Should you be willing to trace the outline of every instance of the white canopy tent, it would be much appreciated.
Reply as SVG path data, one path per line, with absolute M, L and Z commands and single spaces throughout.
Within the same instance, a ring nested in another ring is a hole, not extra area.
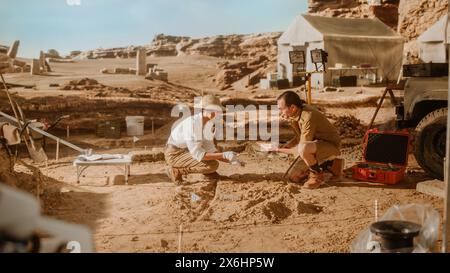
M 344 64 L 349 67 L 367 63 L 380 68 L 379 74 L 392 79 L 397 79 L 401 69 L 404 40 L 401 36 L 379 20 L 375 18 L 371 19 L 360 19 L 332 18 L 308 15 L 303 14 L 296 17 L 294 21 L 282 35 L 278 41 L 278 62 L 277 66 L 279 78 L 288 78 L 292 83 L 293 78 L 294 68 L 289 59 L 289 52 L 298 46 L 306 49 L 307 59 L 306 70 L 309 71 L 315 70 L 314 64 L 312 64 L 310 56 L 310 51 L 317 48 L 323 49 L 329 53 L 328 66 L 334 67 L 336 63 Z M 317 85 L 320 88 L 330 84 L 332 80 L 329 72 L 325 74 L 314 74 L 312 79 L 313 85 Z

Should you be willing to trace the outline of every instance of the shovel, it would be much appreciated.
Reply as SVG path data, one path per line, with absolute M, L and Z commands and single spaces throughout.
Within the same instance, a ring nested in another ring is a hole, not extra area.
M 34 140 L 30 131 L 29 127 L 28 126 L 24 129 L 26 130 L 26 136 L 27 138 L 27 134 L 30 141 L 30 143 L 31 149 L 28 149 L 30 156 L 33 160 L 35 162 L 39 164 L 39 163 L 43 163 L 48 160 L 48 158 L 42 146 L 39 142 L 34 141 Z M 21 118 L 21 122 L 25 123 L 27 122 L 20 106 L 19 106 L 16 101 L 16 106 L 19 112 L 20 118 Z
M 23 132 L 25 121 L 23 113 L 21 109 L 17 103 L 14 104 L 3 76 L 0 72 L 0 75 L 12 109 L 14 114 L 17 121 L 18 126 L 24 135 L 23 139 L 25 143 L 30 156 L 35 163 L 42 163 L 48 160 L 48 158 L 41 146 L 36 144 L 30 135 L 28 127 Z M 20 115 L 20 117 L 17 111 L 18 108 Z
M 300 157 L 302 156 L 298 156 L 294 161 L 289 167 L 283 176 L 283 180 L 287 182 L 290 182 L 290 179 L 291 173 L 294 168 L 299 162 L 299 161 L 303 161 L 304 160 Z

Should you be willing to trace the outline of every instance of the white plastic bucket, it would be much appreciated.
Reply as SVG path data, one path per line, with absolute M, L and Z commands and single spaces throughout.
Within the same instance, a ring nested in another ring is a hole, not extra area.
M 143 136 L 144 134 L 144 116 L 129 116 L 127 117 L 126 118 L 127 132 L 128 136 Z

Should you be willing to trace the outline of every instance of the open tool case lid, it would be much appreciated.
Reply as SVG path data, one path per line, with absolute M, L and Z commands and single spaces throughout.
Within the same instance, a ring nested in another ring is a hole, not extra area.
M 398 167 L 403 167 L 408 165 L 408 156 L 411 146 L 411 137 L 408 131 L 380 131 L 377 129 L 366 131 L 364 150 L 364 158 L 367 163 L 391 164 Z

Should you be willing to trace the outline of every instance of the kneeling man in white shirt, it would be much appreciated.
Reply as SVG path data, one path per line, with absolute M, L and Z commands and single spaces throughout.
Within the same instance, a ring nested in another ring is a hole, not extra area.
M 171 134 L 167 143 L 167 147 L 165 153 L 165 159 L 168 165 L 167 173 L 171 180 L 178 184 L 183 181 L 182 176 L 189 174 L 203 174 L 207 176 L 217 176 L 216 172 L 219 166 L 219 161 L 230 163 L 238 163 L 237 153 L 231 152 L 227 152 L 219 153 L 216 147 L 213 134 L 209 135 L 205 135 L 205 126 L 225 110 L 217 97 L 212 95 L 207 95 L 202 98 L 201 105 L 202 111 L 195 115 L 185 119 L 179 123 L 176 127 L 172 129 Z

